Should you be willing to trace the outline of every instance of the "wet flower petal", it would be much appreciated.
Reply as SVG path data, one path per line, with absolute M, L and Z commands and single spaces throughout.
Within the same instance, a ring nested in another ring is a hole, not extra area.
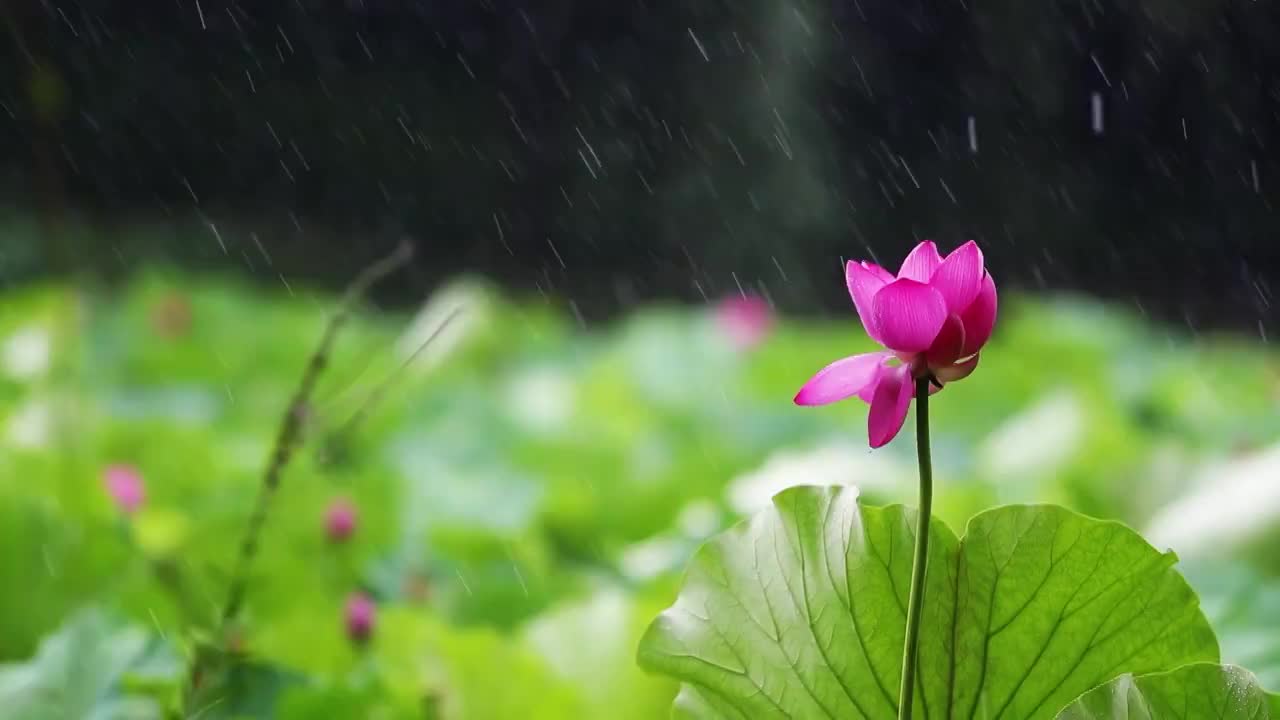
M 997 294 L 995 284 L 989 273 L 985 273 L 977 297 L 961 315 L 961 320 L 964 326 L 965 340 L 962 357 L 978 352 L 990 338 L 997 316 Z
M 868 436 L 871 448 L 879 448 L 891 441 L 902 428 L 914 393 L 914 385 L 908 367 L 904 365 L 885 369 L 879 376 L 868 416 Z
M 863 268 L 870 272 L 881 280 L 886 284 L 896 279 L 895 275 L 877 264 L 866 261 L 861 261 L 860 264 Z
M 927 363 L 930 368 L 949 365 L 964 356 L 963 352 L 966 336 L 964 327 L 960 317 L 953 314 L 948 315 L 941 330 L 925 354 Z
M 879 376 L 891 367 L 889 363 L 895 360 L 895 356 L 891 353 L 886 353 L 886 357 L 882 361 L 876 369 L 875 374 L 871 381 L 860 390 L 857 395 L 859 398 L 869 405 L 873 401 L 874 393 L 878 384 Z
M 939 266 L 944 262 L 935 245 L 932 241 L 925 241 L 918 244 L 903 261 L 897 277 L 910 279 L 924 283 L 928 283 Z
M 880 335 L 874 323 L 872 310 L 874 297 L 887 283 L 893 280 L 893 276 L 878 266 L 869 263 L 850 261 L 846 265 L 846 281 L 849 292 L 867 334 L 874 340 L 880 341 Z
M 811 378 L 800 390 L 793 401 L 798 405 L 808 406 L 829 404 L 859 394 L 874 383 L 879 373 L 880 366 L 892 354 L 885 352 L 877 352 L 857 355 L 840 359 L 828 365 Z
M 940 292 L 945 299 L 948 312 L 956 314 L 963 313 L 979 294 L 984 276 L 984 263 L 982 253 L 975 242 L 969 241 L 948 255 L 934 273 L 929 284 Z
M 941 294 L 931 286 L 910 279 L 900 279 L 883 287 L 874 297 L 872 311 L 875 324 L 880 333 L 880 340 L 887 348 L 900 352 L 920 352 L 930 348 L 947 318 L 946 304 Z
M 979 356 L 975 355 L 962 362 L 935 370 L 934 375 L 941 383 L 948 383 L 963 379 L 972 373 L 978 364 Z
M 916 376 L 933 378 L 927 393 L 939 392 L 945 384 L 967 377 L 978 365 L 978 353 L 990 337 L 996 317 L 997 297 L 994 282 L 985 269 L 982 252 L 972 240 L 942 259 L 931 240 L 918 244 L 904 261 L 896 278 L 874 263 L 853 260 L 846 264 L 846 284 L 867 334 L 890 351 L 849 357 L 836 361 L 812 377 L 794 398 L 798 405 L 822 405 L 855 396 L 872 405 L 868 417 L 868 438 L 872 449 L 885 445 L 900 431 L 916 391 Z

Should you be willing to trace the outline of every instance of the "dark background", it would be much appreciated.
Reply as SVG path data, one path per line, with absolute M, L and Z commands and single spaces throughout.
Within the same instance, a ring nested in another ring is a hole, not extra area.
M 946 247 L 976 237 L 1003 286 L 1089 290 L 1195 327 L 1230 326 L 1255 333 L 1278 326 L 1272 302 L 1280 279 L 1280 228 L 1274 208 L 1280 181 L 1280 6 L 1268 1 L 795 0 L 560 0 L 138 1 L 47 2 L 0 0 L 0 204 L 16 229 L 0 239 L 0 279 L 11 283 L 47 273 L 80 272 L 115 275 L 154 260 L 245 270 L 269 283 L 282 274 L 338 285 L 406 234 L 419 245 L 415 268 L 387 290 L 394 298 L 417 300 L 440 279 L 461 271 L 485 272 L 521 290 L 560 293 L 594 317 L 655 296 L 699 300 L 753 285 L 790 310 L 847 309 L 839 258 L 868 255 L 894 265 L 917 238 L 933 237 Z M 1095 92 L 1102 108 L 1100 129 L 1091 114 Z

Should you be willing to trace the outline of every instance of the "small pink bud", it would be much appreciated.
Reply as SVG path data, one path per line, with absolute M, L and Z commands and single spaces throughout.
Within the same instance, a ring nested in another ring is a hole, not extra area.
M 107 492 L 122 513 L 131 514 L 139 508 L 145 499 L 145 492 L 142 478 L 135 468 L 125 465 L 113 465 L 106 468 L 103 479 Z
M 766 338 L 773 326 L 773 314 L 770 305 L 763 299 L 757 296 L 736 296 L 721 300 L 716 309 L 716 322 L 722 332 L 726 334 L 732 344 L 740 350 L 748 350 L 756 346 Z
M 357 592 L 350 595 L 347 600 L 345 610 L 345 620 L 347 635 L 353 642 L 360 643 L 366 642 L 372 634 L 375 621 L 375 603 L 368 595 L 362 592 Z
M 325 517 L 325 528 L 326 534 L 330 541 L 339 542 L 347 540 L 355 531 L 357 522 L 357 511 L 354 505 L 346 499 L 339 499 L 332 502 L 327 509 Z

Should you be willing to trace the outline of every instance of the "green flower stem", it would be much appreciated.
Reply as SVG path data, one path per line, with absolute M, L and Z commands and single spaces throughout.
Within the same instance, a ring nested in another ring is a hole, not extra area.
M 899 720 L 911 720 L 913 708 L 913 697 L 919 640 L 919 628 L 924 596 L 932 497 L 932 470 L 929 440 L 928 405 L 931 378 L 927 377 L 916 380 L 916 392 L 917 451 L 920 480 L 919 504 L 912 573 L 907 614 L 898 715 Z

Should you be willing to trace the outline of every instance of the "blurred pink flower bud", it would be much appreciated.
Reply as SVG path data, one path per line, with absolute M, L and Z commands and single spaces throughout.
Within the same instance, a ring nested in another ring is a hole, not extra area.
M 772 328 L 774 319 L 772 309 L 765 300 L 757 296 L 736 296 L 721 300 L 716 309 L 716 323 L 734 346 L 741 350 L 748 350 L 756 346 L 766 338 Z
M 345 609 L 345 622 L 347 635 L 353 642 L 362 643 L 368 640 L 372 633 L 375 621 L 375 603 L 368 595 L 362 592 L 355 592 L 348 597 Z
M 354 533 L 357 523 L 357 511 L 355 507 L 348 499 L 337 499 L 330 504 L 325 514 L 325 531 L 328 539 L 334 542 L 341 542 L 346 540 Z
M 126 465 L 113 465 L 107 467 L 104 472 L 103 479 L 107 492 L 120 511 L 126 514 L 131 514 L 139 508 L 145 499 L 145 492 L 141 476 L 134 467 Z

